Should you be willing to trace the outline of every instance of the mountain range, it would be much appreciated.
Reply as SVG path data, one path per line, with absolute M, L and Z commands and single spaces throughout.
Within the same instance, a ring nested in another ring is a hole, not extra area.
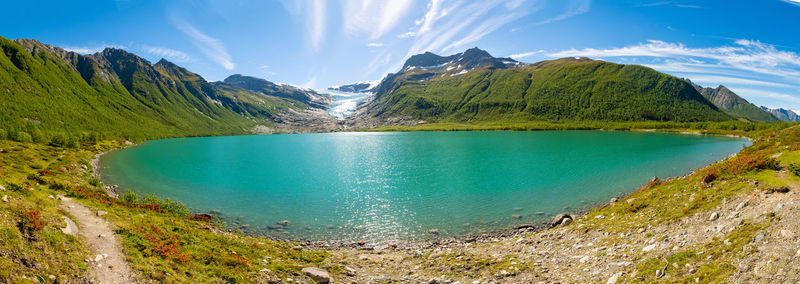
M 772 109 L 761 106 L 760 108 L 765 111 L 768 112 L 777 118 L 778 120 L 788 122 L 800 122 L 800 116 L 791 110 L 786 109 L 782 108 Z
M 774 115 L 750 103 L 723 85 L 720 85 L 716 88 L 703 87 L 693 83 L 687 79 L 695 88 L 701 94 L 719 108 L 735 118 L 743 119 L 748 121 L 772 123 L 779 120 Z
M 309 109 L 325 109 L 330 102 L 330 97 L 287 85 L 277 85 L 261 80 L 249 85 L 241 76 L 232 76 L 223 82 L 210 83 L 198 75 L 163 59 L 153 64 L 138 56 L 120 49 L 108 48 L 95 54 L 83 55 L 28 39 L 9 40 L 0 36 L 0 97 L 0 110 L 0 127 L 11 138 L 19 134 L 34 140 L 44 140 L 48 134 L 63 133 L 75 137 L 89 134 L 122 137 L 152 138 L 163 137 L 253 133 L 276 127 L 276 118 L 285 113 L 297 113 Z
M 761 109 L 751 104 L 725 87 L 705 88 L 643 66 L 618 64 L 584 58 L 565 58 L 534 63 L 522 63 L 510 58 L 498 58 L 477 47 L 445 57 L 428 52 L 410 57 L 399 71 L 388 75 L 380 81 L 358 83 L 329 88 L 336 91 L 372 93 L 345 121 L 338 121 L 326 114 L 334 97 L 308 89 L 237 74 L 217 82 L 208 82 L 197 74 L 163 59 L 154 64 L 122 49 L 108 48 L 95 54 L 83 55 L 28 39 L 10 40 L 0 37 L 0 129 L 0 136 L 20 140 L 47 141 L 49 136 L 64 135 L 78 139 L 88 136 L 100 136 L 144 139 L 166 137 L 256 133 L 279 131 L 329 131 L 397 124 L 416 124 L 424 122 L 563 121 L 720 121 L 736 119 L 765 122 L 798 120 L 797 115 L 790 111 Z
M 532 64 L 521 63 L 509 58 L 497 58 L 482 50 L 474 48 L 455 55 L 441 56 L 428 52 L 410 57 L 400 71 L 386 76 L 374 90 L 375 96 L 363 103 L 352 119 L 360 121 L 369 121 L 368 125 L 380 125 L 396 123 L 414 124 L 420 122 L 531 121 L 537 120 L 556 121 L 720 121 L 734 118 L 708 100 L 690 83 L 643 66 L 618 64 L 584 58 L 566 58 L 544 61 Z

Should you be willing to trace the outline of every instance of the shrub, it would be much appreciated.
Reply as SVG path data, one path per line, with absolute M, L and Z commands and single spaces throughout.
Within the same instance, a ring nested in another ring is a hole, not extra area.
M 33 137 L 32 139 L 31 135 L 26 132 L 24 132 L 20 131 L 16 133 L 12 139 L 13 140 L 19 142 L 33 142 Z
M 61 147 L 76 148 L 79 146 L 76 138 L 68 134 L 62 133 L 58 133 L 54 135 L 53 135 L 50 141 L 49 145 L 56 147 Z
M 8 182 L 6 188 L 11 191 L 14 191 L 22 193 L 27 193 L 27 191 L 21 186 L 15 183 Z
M 19 224 L 20 231 L 24 233 L 29 235 L 33 232 L 43 229 L 44 225 L 41 219 L 41 212 L 38 210 L 32 210 L 22 209 L 18 211 L 21 218 L 21 222 Z
M 95 187 L 101 187 L 102 184 L 101 183 L 99 179 L 95 177 L 91 177 L 88 181 L 89 184 Z
M 0 140 L 8 139 L 7 138 L 7 133 L 5 129 L 0 129 Z
M 799 177 L 800 177 L 800 163 L 792 163 L 788 165 L 788 170 L 795 175 Z
M 139 200 L 138 194 L 132 191 L 128 191 L 126 192 L 120 196 L 120 200 L 126 203 L 131 204 L 137 204 Z
M 728 174 L 735 175 L 741 174 L 749 171 L 769 169 L 776 170 L 780 169 L 779 162 L 774 158 L 769 157 L 766 153 L 749 153 L 738 155 L 736 159 L 725 164 L 723 167 L 724 172 Z

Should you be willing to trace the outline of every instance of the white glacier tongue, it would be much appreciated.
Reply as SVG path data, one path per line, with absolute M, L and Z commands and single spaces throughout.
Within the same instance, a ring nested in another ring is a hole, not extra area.
M 360 102 L 372 95 L 372 93 L 366 92 L 355 93 L 353 92 L 345 92 L 330 90 L 318 90 L 316 91 L 322 94 L 327 94 L 335 98 L 330 107 L 327 111 L 327 113 L 337 119 L 343 119 L 351 115 L 355 110 Z

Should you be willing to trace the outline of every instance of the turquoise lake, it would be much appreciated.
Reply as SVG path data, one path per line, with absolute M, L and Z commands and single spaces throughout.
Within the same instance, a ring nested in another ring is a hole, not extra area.
M 101 160 L 102 178 L 108 184 L 118 184 L 121 189 L 179 200 L 198 212 L 217 210 L 227 220 L 249 225 L 249 230 L 261 231 L 276 238 L 380 242 L 425 240 L 509 229 L 519 224 L 538 224 L 561 212 L 574 212 L 606 202 L 612 197 L 633 192 L 654 176 L 663 178 L 683 175 L 735 153 L 751 142 L 738 138 L 657 133 L 600 131 L 554 131 L 520 132 L 493 131 L 489 132 L 413 132 L 290 134 L 172 139 L 149 141 L 137 146 L 104 155 Z M 291 223 L 279 229 L 267 228 L 283 219 Z M 436 228 L 440 234 L 428 233 Z

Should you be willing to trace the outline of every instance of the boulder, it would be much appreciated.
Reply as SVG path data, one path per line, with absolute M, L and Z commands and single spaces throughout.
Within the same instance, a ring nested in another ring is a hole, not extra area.
M 566 226 L 570 224 L 571 224 L 572 220 L 571 218 L 564 218 L 561 223 L 562 226 Z
M 511 216 L 513 217 L 512 218 L 516 219 L 520 219 L 523 217 L 520 215 L 516 214 Z
M 62 232 L 69 235 L 76 236 L 78 235 L 78 226 L 69 218 L 65 216 L 62 216 L 66 224 L 65 228 L 60 228 Z
M 573 219 L 572 216 L 566 213 L 563 213 L 556 215 L 551 223 L 551 227 L 555 227 L 561 224 L 562 224 L 563 220 L 566 219 Z
M 279 221 L 277 224 L 284 226 L 289 225 L 290 222 L 287 220 L 281 220 L 283 221 Z
M 331 278 L 328 272 L 322 269 L 314 267 L 307 267 L 302 269 L 302 272 L 306 275 L 313 279 L 315 282 L 320 283 L 329 283 L 331 282 Z
M 107 212 L 102 210 L 98 210 L 96 213 L 96 216 L 101 217 L 99 216 L 103 216 L 107 214 Z

